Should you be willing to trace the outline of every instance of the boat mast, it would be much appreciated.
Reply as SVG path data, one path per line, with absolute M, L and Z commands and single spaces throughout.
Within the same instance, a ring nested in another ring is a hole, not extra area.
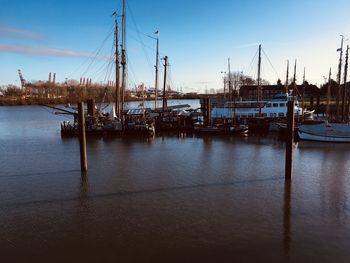
M 230 64 L 230 58 L 228 58 L 228 86 L 229 92 L 228 90 L 229 94 L 229 101 L 233 100 L 232 99 L 232 83 L 231 79 Z
M 304 66 L 303 77 L 303 84 L 302 89 L 303 87 L 302 94 L 302 121 L 304 118 L 304 102 L 305 86 L 305 68 Z
M 344 84 L 342 98 L 342 121 L 344 122 L 346 118 L 345 117 L 346 111 L 345 113 L 346 105 L 346 99 L 347 91 L 346 87 L 347 77 L 348 63 L 348 59 L 349 45 L 347 45 L 345 60 L 344 73 Z
M 258 81 L 257 94 L 257 98 L 258 102 L 260 102 L 262 98 L 261 93 L 261 83 L 260 79 L 261 67 L 261 43 L 259 46 L 259 50 L 258 67 Z M 260 110 L 261 112 L 261 107 Z
M 120 115 L 120 72 L 119 67 L 120 63 L 118 46 L 119 44 L 119 40 L 118 36 L 119 32 L 118 27 L 117 14 L 118 13 L 114 12 L 115 18 L 115 38 L 116 50 L 115 52 L 116 58 L 115 62 L 116 66 L 116 74 L 115 78 L 116 84 L 116 97 L 115 106 L 116 114 L 119 119 Z
M 289 60 L 287 60 L 287 66 L 286 77 L 285 92 L 288 93 L 289 78 Z
M 121 108 L 122 114 L 124 111 L 125 96 L 126 84 L 126 64 L 127 64 L 126 60 L 126 56 L 125 37 L 125 33 L 126 23 L 125 25 L 126 19 L 126 5 L 125 0 L 123 0 L 123 5 L 122 24 L 122 56 L 121 60 L 122 70 L 122 93 L 121 91 L 122 96 L 121 100 L 122 100 L 121 104 Z
M 226 99 L 226 81 L 227 77 L 226 76 L 226 72 L 222 72 L 220 73 L 224 73 L 223 81 L 224 87 L 224 102 Z
M 296 83 L 296 72 L 297 60 L 295 59 L 294 69 L 293 80 L 293 88 L 292 86 L 293 90 L 292 92 L 293 98 L 294 99 L 296 95 L 296 88 L 297 90 Z
M 155 109 L 157 108 L 157 104 L 158 88 L 158 68 L 159 52 L 159 31 L 156 31 L 155 34 L 157 34 L 156 43 L 156 57 L 155 74 Z
M 341 78 L 342 60 L 343 52 L 343 45 L 344 37 L 345 36 L 341 35 L 341 47 L 336 51 L 340 51 L 339 63 L 338 68 L 338 74 L 337 78 L 338 82 L 338 92 L 336 100 L 336 106 L 337 120 L 339 120 L 340 110 L 340 100 L 341 92 L 340 88 Z
M 164 78 L 163 93 L 163 97 L 162 112 L 164 116 L 165 108 L 167 107 L 166 96 L 166 82 L 167 70 L 168 62 L 168 58 L 166 55 L 164 58 L 165 63 L 164 61 Z
M 326 112 L 327 120 L 331 119 L 329 118 L 330 116 L 330 97 L 331 81 L 331 69 L 330 67 L 329 74 L 328 82 L 327 91 L 327 99 Z
M 258 67 L 258 78 L 257 95 L 257 101 L 260 102 L 262 98 L 261 93 L 262 92 L 261 89 L 261 82 L 260 78 L 261 72 L 261 43 L 259 46 L 259 50 Z M 261 109 L 262 107 L 259 103 L 259 117 L 261 117 Z

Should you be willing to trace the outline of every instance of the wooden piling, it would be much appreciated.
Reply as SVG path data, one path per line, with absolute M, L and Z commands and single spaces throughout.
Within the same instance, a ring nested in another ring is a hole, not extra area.
M 83 102 L 79 102 L 78 105 L 78 128 L 79 132 L 80 150 L 80 158 L 81 170 L 82 172 L 86 172 L 87 170 L 87 161 L 86 144 L 85 125 L 84 107 L 84 103 Z
M 211 112 L 211 100 L 209 96 L 207 99 L 207 119 L 208 125 L 212 125 Z
M 294 132 L 294 100 L 290 100 L 292 101 L 288 101 L 287 120 L 287 134 L 286 147 L 285 168 L 285 179 L 286 179 L 290 180 L 292 176 L 293 158 L 293 152 Z

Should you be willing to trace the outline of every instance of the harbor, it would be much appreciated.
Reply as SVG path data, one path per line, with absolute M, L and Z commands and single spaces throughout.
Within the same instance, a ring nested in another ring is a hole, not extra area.
M 328 1 L 217 1 L 140 1 L 122 0 L 88 1 L 23 1 L 13 0 L 4 2 L 0 11 L 0 55 L 3 66 L 0 75 L 0 262 L 120 262 L 124 263 L 191 262 L 299 262 L 346 263 L 350 262 L 350 84 L 348 80 L 349 45 L 348 18 L 349 3 L 342 0 L 335 4 Z
M 1 154 L 0 200 L 1 258 L 6 261 L 64 261 L 71 260 L 91 262 L 101 261 L 142 262 L 160 262 L 165 260 L 170 262 L 197 261 L 203 262 L 230 261 L 298 262 L 302 261 L 347 262 L 349 237 L 349 179 L 347 172 L 350 166 L 347 145 L 299 141 L 294 149 L 294 175 L 289 185 L 284 178 L 284 163 L 285 143 L 273 136 L 222 137 L 169 134 L 165 136 L 157 135 L 153 138 L 130 137 L 87 137 L 88 172 L 86 177 L 81 175 L 79 164 L 79 141 L 74 138 L 61 138 L 57 120 L 65 120 L 64 116 L 52 117 L 52 113 L 38 106 L 22 106 L 18 107 L 3 107 L 0 113 L 0 138 Z

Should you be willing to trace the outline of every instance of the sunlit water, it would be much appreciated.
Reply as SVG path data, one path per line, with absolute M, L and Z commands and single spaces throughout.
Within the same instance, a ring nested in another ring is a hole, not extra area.
M 87 149 L 88 161 L 88 174 L 81 177 L 79 159 L 79 142 L 75 139 L 61 139 L 59 123 L 67 117 L 53 115 L 52 111 L 38 106 L 0 107 L 0 262 L 32 261 L 59 262 L 90 262 L 244 262 L 350 262 L 350 207 L 349 203 L 350 185 L 350 145 L 301 142 L 294 147 L 294 173 L 291 185 L 284 181 L 284 144 L 272 135 L 265 137 L 201 137 L 190 135 L 169 135 L 152 138 L 100 138 L 88 139 Z

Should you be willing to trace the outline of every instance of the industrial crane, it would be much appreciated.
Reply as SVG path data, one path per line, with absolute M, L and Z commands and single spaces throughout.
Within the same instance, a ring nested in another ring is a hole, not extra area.
M 21 88 L 24 89 L 26 88 L 27 81 L 24 79 L 20 69 L 18 69 L 18 73 L 20 78 L 21 84 Z

